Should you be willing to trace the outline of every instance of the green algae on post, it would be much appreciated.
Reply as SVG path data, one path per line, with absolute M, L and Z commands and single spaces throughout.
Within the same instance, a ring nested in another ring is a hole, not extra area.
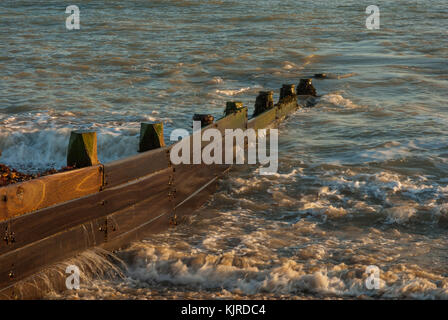
M 163 123 L 141 123 L 140 135 L 139 148 L 139 152 L 144 152 L 166 146 L 165 145 L 163 133 Z
M 253 115 L 254 117 L 274 107 L 273 96 L 273 91 L 260 91 L 259 94 L 256 99 L 255 106 L 254 114 Z
M 71 134 L 68 147 L 67 156 L 67 166 L 80 168 L 94 165 L 99 164 L 97 153 L 97 136 L 96 132 L 74 131 Z

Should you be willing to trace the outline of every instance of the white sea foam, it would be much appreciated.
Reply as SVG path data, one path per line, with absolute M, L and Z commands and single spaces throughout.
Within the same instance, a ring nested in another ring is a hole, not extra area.
M 213 77 L 214 78 L 210 80 L 209 79 L 208 84 L 220 84 L 224 83 L 224 80 L 220 77 L 217 76 Z
M 174 297 L 188 293 L 192 297 L 198 297 L 205 291 L 213 292 L 215 297 L 221 297 L 226 295 L 255 297 L 266 296 L 278 297 L 282 295 L 294 295 L 299 296 L 312 293 L 319 297 L 349 297 L 372 296 L 378 298 L 401 298 L 446 299 L 448 295 L 448 284 L 444 278 L 413 265 L 396 264 L 391 266 L 381 265 L 381 284 L 379 290 L 373 291 L 366 288 L 365 284 L 367 264 L 358 263 L 351 265 L 326 262 L 327 247 L 332 248 L 332 245 L 306 245 L 297 251 L 297 256 L 293 259 L 276 257 L 273 252 L 262 246 L 246 257 L 233 250 L 220 253 L 211 251 L 205 252 L 189 246 L 180 248 L 168 247 L 160 244 L 156 246 L 146 242 L 139 242 L 121 254 L 132 262 L 120 282 L 104 279 L 100 282 L 91 279 L 76 292 L 67 292 L 65 298 L 92 298 L 101 293 L 103 298 L 117 298 L 121 296 L 138 298 L 163 297 L 164 293 Z M 360 251 L 359 254 L 362 259 L 368 258 Z M 55 292 L 50 297 L 60 297 Z M 213 246 L 212 250 L 219 249 Z M 368 259 L 364 262 L 369 263 Z
M 339 94 L 324 94 L 319 100 L 319 104 L 326 106 L 342 108 L 347 109 L 355 109 L 362 108 L 362 106 L 360 106 L 352 102 L 350 99 L 346 98 Z
M 99 161 L 105 163 L 137 153 L 140 122 L 149 121 L 163 121 L 168 124 L 172 119 L 158 117 L 156 113 L 136 117 L 135 112 L 125 111 L 110 111 L 106 117 L 126 118 L 131 121 L 109 121 L 101 123 L 79 124 L 76 119 L 76 115 L 70 112 L 58 113 L 51 112 L 43 114 L 27 114 L 19 116 L 12 116 L 4 119 L 4 125 L 0 129 L 0 149 L 3 153 L 0 157 L 0 163 L 4 163 L 17 169 L 31 172 L 54 168 L 59 168 L 66 165 L 66 152 L 71 131 L 81 129 L 97 131 Z
M 234 96 L 248 91 L 251 90 L 251 87 L 244 87 L 246 88 L 234 89 L 226 89 L 228 90 L 222 89 L 224 90 L 219 89 L 215 90 L 216 93 L 228 96 Z

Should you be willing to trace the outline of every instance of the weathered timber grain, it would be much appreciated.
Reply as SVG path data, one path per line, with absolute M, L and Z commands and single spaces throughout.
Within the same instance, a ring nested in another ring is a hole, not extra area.
M 99 228 L 106 222 L 105 218 L 91 221 L 83 225 L 54 234 L 51 236 L 35 242 L 29 245 L 7 253 L 0 256 L 0 288 L 5 288 L 31 275 L 41 269 L 56 262 L 69 257 L 91 247 L 99 245 L 105 241 L 105 235 Z
M 221 176 L 230 166 L 225 164 L 212 165 L 198 164 L 197 165 L 191 164 L 182 164 L 174 166 L 175 199 L 176 206 L 186 200 L 190 195 L 216 178 Z
M 294 97 L 290 96 L 283 99 L 277 104 L 275 108 L 276 110 L 276 115 L 277 121 L 281 121 L 296 110 L 297 110 L 299 106 L 297 102 L 297 100 L 295 96 Z
M 105 178 L 104 185 L 104 189 L 115 187 L 119 185 L 145 176 L 158 171 L 168 168 L 169 164 L 169 147 L 165 147 L 146 152 L 123 159 L 112 162 L 104 165 L 104 174 Z
M 237 128 L 244 130 L 247 128 L 247 107 L 243 107 L 243 108 L 234 113 L 231 114 L 223 118 L 218 120 L 215 124 L 215 128 L 221 131 L 224 136 L 225 134 L 225 129 L 239 129 Z
M 247 124 L 248 128 L 257 129 L 262 129 L 270 127 L 271 125 L 275 123 L 277 111 L 275 108 L 273 108 L 268 110 L 249 120 Z
M 168 218 L 166 218 L 172 211 L 172 206 L 169 201 L 167 188 L 153 193 L 148 199 L 126 208 L 107 216 L 107 241 L 103 246 L 104 248 L 116 250 L 125 246 L 131 241 L 139 239 L 139 231 L 150 229 L 159 231 L 166 230 L 169 226 Z
M 172 174 L 172 168 L 167 168 L 139 180 L 113 188 L 82 198 L 37 211 L 37 212 L 20 216 L 0 223 L 0 235 L 12 234 L 13 240 L 9 242 L 0 241 L 0 254 L 2 254 L 29 244 L 51 235 L 82 224 L 94 219 L 103 218 L 113 213 L 135 205 L 141 202 L 151 199 L 152 194 L 164 193 L 167 197 L 168 192 L 167 190 L 169 181 Z
M 76 170 L 64 172 L 27 181 L 0 188 L 0 221 L 11 218 L 74 199 L 98 192 L 101 188 L 103 183 L 103 169 L 101 165 L 89 167 Z

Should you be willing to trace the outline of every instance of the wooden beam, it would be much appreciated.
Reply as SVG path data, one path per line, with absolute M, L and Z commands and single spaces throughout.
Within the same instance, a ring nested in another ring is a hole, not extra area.
M 299 106 L 297 102 L 297 98 L 295 97 L 290 97 L 290 99 L 282 99 L 282 101 L 277 104 L 275 108 L 276 110 L 276 115 L 277 121 L 281 121 L 284 119 L 296 110 L 297 110 Z
M 256 129 L 260 129 L 267 128 L 274 124 L 276 120 L 277 109 L 276 111 L 275 107 L 264 112 L 253 118 L 248 121 L 248 128 Z
M 130 182 L 130 181 L 141 178 L 158 171 L 169 167 L 169 152 L 170 148 L 165 147 L 146 152 L 120 160 L 114 161 L 104 165 L 104 174 L 105 178 L 104 185 L 104 189 L 112 188 L 124 183 Z
M 236 112 L 222 118 L 215 122 L 214 127 L 222 132 L 223 135 L 225 135 L 225 129 L 239 129 L 237 128 L 244 130 L 247 128 L 247 119 L 248 121 L 247 112 L 248 112 L 247 107 L 243 107 Z
M 200 164 L 196 165 L 192 164 L 182 164 L 174 166 L 175 203 L 177 207 L 181 203 L 197 190 L 219 177 L 225 172 L 227 171 L 230 166 L 225 164 L 217 165 L 210 165 Z
M 172 168 L 168 168 L 136 181 L 113 188 L 82 198 L 67 202 L 31 213 L 20 216 L 0 223 L 0 234 L 3 239 L 7 235 L 11 235 L 11 241 L 0 241 L 0 254 L 14 250 L 54 234 L 79 225 L 95 219 L 103 218 L 113 213 L 135 205 L 143 201 L 151 199 L 152 194 L 164 193 L 166 198 L 168 198 L 168 184 L 172 175 Z
M 105 219 L 98 219 L 68 230 L 54 234 L 51 236 L 35 242 L 29 245 L 7 253 L 0 256 L 0 288 L 6 288 L 14 284 L 18 281 L 30 276 L 43 268 L 56 262 L 67 258 L 88 248 L 102 244 L 105 240 L 104 233 L 99 229 L 105 223 Z
M 155 231 L 153 224 L 157 225 L 157 231 L 166 230 L 169 226 L 168 216 L 173 211 L 173 207 L 168 197 L 168 188 L 156 190 L 146 198 L 147 199 L 132 206 L 129 206 L 108 216 L 107 219 L 108 224 L 107 229 L 107 241 L 103 247 L 116 250 L 127 245 L 131 240 L 138 240 L 139 232 L 134 233 L 141 229 L 151 229 Z M 166 221 L 162 225 L 160 221 Z
M 57 204 L 98 192 L 101 188 L 103 183 L 103 169 L 101 165 L 92 166 L 76 170 L 59 173 L 15 184 L 0 188 L 0 221 L 31 212 Z

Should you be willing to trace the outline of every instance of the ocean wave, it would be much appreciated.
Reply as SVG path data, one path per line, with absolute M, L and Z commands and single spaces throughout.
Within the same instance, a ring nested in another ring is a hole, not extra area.
M 125 110 L 121 111 L 110 111 L 102 117 L 106 120 L 101 123 L 95 122 L 86 124 L 80 123 L 77 112 L 51 110 L 46 113 L 31 113 L 9 116 L 2 119 L 4 124 L 0 130 L 0 149 L 2 153 L 0 157 L 0 162 L 19 170 L 27 172 L 37 172 L 52 168 L 60 168 L 66 165 L 66 154 L 71 131 L 78 130 L 91 130 L 97 132 L 99 161 L 105 163 L 137 153 L 140 122 L 151 121 L 162 121 L 166 123 L 173 122 L 168 118 L 160 117 L 157 111 L 147 114 L 140 114 L 136 111 Z
M 333 93 L 334 94 L 326 94 L 324 95 L 319 99 L 318 106 L 323 107 L 334 107 L 346 109 L 356 109 L 365 108 L 362 106 L 358 105 L 354 103 L 349 99 L 348 98 L 344 98 L 342 95 Z
M 356 255 L 355 248 L 339 250 L 330 244 L 303 244 L 291 258 L 278 256 L 279 251 L 274 251 L 266 246 L 276 247 L 265 234 L 266 245 L 251 246 L 244 251 L 236 250 L 205 250 L 184 242 L 175 246 L 168 246 L 161 243 L 156 244 L 149 241 L 135 243 L 129 248 L 119 254 L 119 261 L 125 262 L 125 268 L 119 269 L 116 264 L 112 269 L 124 270 L 122 275 L 116 280 L 100 275 L 88 277 L 79 290 L 62 294 L 50 293 L 49 298 L 75 298 L 90 299 L 100 295 L 107 299 L 127 298 L 132 297 L 137 299 L 160 298 L 166 296 L 175 297 L 201 297 L 206 290 L 209 296 L 220 298 L 227 296 L 236 297 L 263 297 L 279 298 L 285 295 L 292 297 L 300 297 L 312 295 L 316 298 L 330 297 L 335 298 L 353 297 L 360 298 L 364 297 L 394 299 L 400 298 L 443 299 L 448 298 L 448 281 L 443 277 L 412 264 L 392 263 L 395 259 L 385 256 L 376 257 L 385 259 L 381 264 L 376 259 L 380 272 L 380 285 L 378 290 L 369 290 L 365 285 L 368 275 L 366 271 L 373 257 L 362 249 Z M 340 261 L 342 257 L 348 259 L 353 256 L 353 263 L 349 264 Z M 328 255 L 333 255 L 333 260 L 326 259 Z M 392 242 L 388 242 L 387 247 L 392 246 Z
M 228 90 L 222 89 L 224 90 L 219 89 L 215 90 L 216 93 L 228 96 L 235 96 L 241 94 L 250 90 L 251 90 L 251 87 L 244 87 L 246 88 L 234 89 L 226 89 Z

